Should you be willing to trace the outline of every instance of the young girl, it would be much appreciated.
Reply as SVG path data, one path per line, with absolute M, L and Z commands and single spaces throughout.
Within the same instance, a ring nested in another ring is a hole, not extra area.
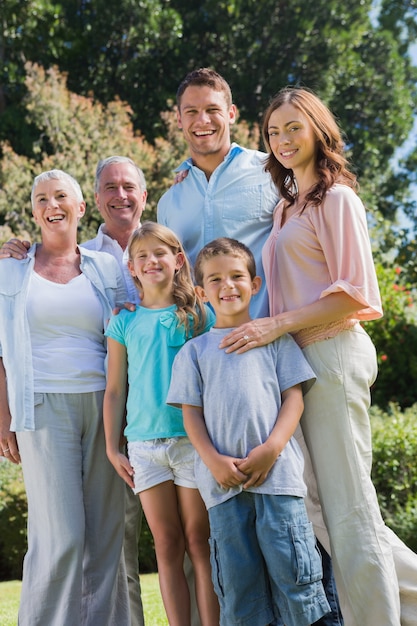
M 183 568 L 185 550 L 191 559 L 195 573 L 197 602 L 202 626 L 219 626 L 219 608 L 212 584 L 208 542 L 209 530 L 207 513 L 194 479 L 194 451 L 184 429 L 181 410 L 167 405 L 166 400 L 174 357 L 186 340 L 208 329 L 214 321 L 214 316 L 195 295 L 189 264 L 180 243 L 172 231 L 156 223 L 146 222 L 131 235 L 128 247 L 129 258 L 128 267 L 138 288 L 141 302 L 134 313 L 123 310 L 111 319 L 106 332 L 108 339 L 108 376 L 104 402 L 104 421 L 108 457 L 118 473 L 140 498 L 154 540 L 162 597 L 170 626 L 185 626 L 190 624 L 190 607 L 189 592 Z M 129 460 L 120 450 L 120 437 L 126 408 L 127 424 L 124 433 L 127 439 Z

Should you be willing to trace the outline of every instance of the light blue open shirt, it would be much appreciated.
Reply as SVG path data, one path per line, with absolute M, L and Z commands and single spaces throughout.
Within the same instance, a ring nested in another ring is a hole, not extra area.
M 262 277 L 263 284 L 261 290 L 251 301 L 251 314 L 253 318 L 268 316 L 268 301 L 261 255 L 263 246 L 272 228 L 273 212 L 278 200 L 277 192 L 268 173 L 264 171 L 266 154 L 258 151 L 247 149 L 233 143 L 229 152 L 207 181 L 205 173 L 194 165 L 191 158 L 183 162 L 175 171 L 188 171 L 188 175 L 183 181 L 172 186 L 159 200 L 157 212 L 158 222 L 171 228 L 180 239 L 193 266 L 198 253 L 203 246 L 218 237 L 229 237 L 239 240 L 249 247 L 254 255 L 257 267 L 257 274 Z
M 30 334 L 26 311 L 26 300 L 30 276 L 34 265 L 36 244 L 30 248 L 27 256 L 23 261 L 10 258 L 2 260 L 0 264 L 0 355 L 3 359 L 5 370 L 10 373 L 7 379 L 9 405 L 12 418 L 10 431 L 35 430 L 33 370 Z M 105 328 L 115 306 L 126 301 L 126 292 L 117 262 L 113 257 L 106 253 L 87 250 L 80 246 L 79 248 L 81 257 L 80 266 L 82 272 L 92 283 L 103 309 L 103 328 Z
M 134 282 L 127 265 L 129 256 L 127 246 L 124 250 L 120 245 L 117 240 L 109 236 L 106 232 L 106 224 L 101 224 L 98 230 L 96 237 L 81 244 L 82 247 L 86 249 L 106 252 L 112 255 L 116 260 L 122 273 L 124 279 L 127 292 L 127 301 L 131 303 L 139 304 L 139 296 L 138 289 Z

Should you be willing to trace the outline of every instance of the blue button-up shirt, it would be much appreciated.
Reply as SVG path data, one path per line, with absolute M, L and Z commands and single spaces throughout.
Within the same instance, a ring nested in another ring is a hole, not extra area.
M 203 246 L 218 237 L 229 237 L 237 239 L 249 247 L 254 255 L 257 267 L 257 274 L 261 276 L 263 283 L 260 292 L 251 299 L 251 314 L 253 318 L 268 316 L 268 301 L 262 263 L 262 248 L 272 228 L 273 212 L 279 199 L 269 174 L 264 171 L 266 155 L 261 152 L 244 148 L 236 144 L 232 144 L 231 149 L 224 159 L 207 180 L 206 175 L 188 159 L 179 166 L 176 171 L 188 170 L 188 175 L 183 181 L 172 186 L 160 199 L 157 211 L 158 221 L 172 229 L 180 239 L 193 266 L 198 253 Z
M 34 267 L 36 244 L 29 250 L 27 258 L 21 261 L 11 258 L 2 260 L 0 264 L 0 352 L 6 372 L 9 404 L 12 420 L 10 430 L 15 431 L 34 430 L 34 393 L 33 370 L 30 333 L 26 310 L 26 301 L 30 275 Z M 86 250 L 80 246 L 81 261 L 80 265 L 81 271 L 92 283 L 103 309 L 103 327 L 105 328 L 114 307 L 126 301 L 126 292 L 117 262 L 108 254 Z

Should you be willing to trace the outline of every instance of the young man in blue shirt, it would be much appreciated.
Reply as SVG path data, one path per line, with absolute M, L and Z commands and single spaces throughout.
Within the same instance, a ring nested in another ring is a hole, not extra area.
M 180 239 L 193 267 L 198 253 L 210 241 L 219 237 L 230 237 L 243 242 L 253 253 L 262 283 L 260 290 L 251 300 L 250 311 L 252 319 L 268 315 L 268 302 L 262 266 L 261 251 L 272 228 L 273 211 L 278 201 L 278 196 L 269 175 L 264 170 L 266 154 L 259 151 L 247 149 L 231 141 L 230 128 L 236 120 L 237 110 L 233 102 L 230 86 L 224 78 L 212 69 L 201 68 L 189 73 L 180 84 L 177 93 L 177 122 L 190 149 L 190 157 L 176 169 L 178 182 L 160 198 L 157 209 L 158 221 L 172 229 Z M 341 626 L 343 622 L 337 596 L 330 558 L 323 549 L 324 586 L 332 613 L 316 622 L 322 626 Z M 308 480 L 308 473 L 312 472 L 307 450 L 303 449 L 306 455 L 307 479 L 309 490 L 308 509 L 318 538 L 328 547 L 328 536 L 322 519 L 318 497 L 312 490 L 315 486 L 315 479 Z

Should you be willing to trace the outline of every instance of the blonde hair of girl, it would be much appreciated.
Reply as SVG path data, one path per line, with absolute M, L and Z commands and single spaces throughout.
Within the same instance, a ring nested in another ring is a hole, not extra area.
M 178 325 L 183 325 L 186 330 L 187 337 L 198 334 L 205 328 L 206 322 L 206 315 L 203 302 L 200 297 L 196 294 L 192 277 L 192 270 L 181 243 L 172 230 L 156 222 L 146 221 L 137 229 L 131 234 L 128 244 L 128 252 L 130 261 L 132 261 L 139 242 L 148 237 L 153 237 L 159 240 L 164 245 L 170 248 L 174 255 L 181 253 L 184 257 L 184 264 L 176 271 L 173 283 L 173 289 L 172 293 L 174 302 L 177 308 L 176 313 L 178 320 Z M 137 277 L 132 277 L 139 291 L 140 297 L 143 298 L 143 287 L 140 281 Z

